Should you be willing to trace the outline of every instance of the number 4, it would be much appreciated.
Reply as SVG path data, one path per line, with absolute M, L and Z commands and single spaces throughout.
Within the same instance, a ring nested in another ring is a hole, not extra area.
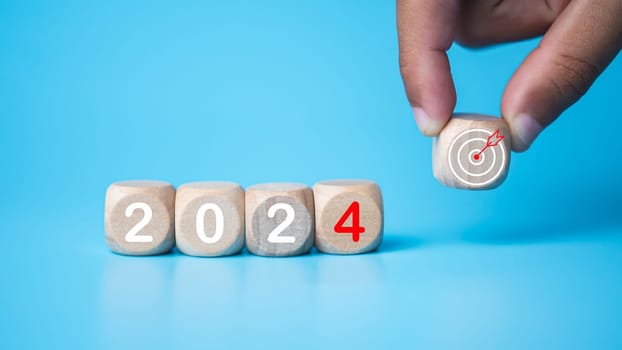
M 365 232 L 365 228 L 360 225 L 360 205 L 358 201 L 354 201 L 346 210 L 334 227 L 334 231 L 337 233 L 348 234 L 352 234 L 352 242 L 358 242 L 360 238 L 360 234 Z M 344 226 L 345 223 L 350 216 L 352 216 L 351 226 Z

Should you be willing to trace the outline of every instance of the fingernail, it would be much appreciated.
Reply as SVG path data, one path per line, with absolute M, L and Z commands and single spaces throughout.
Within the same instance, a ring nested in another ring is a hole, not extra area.
M 514 128 L 513 126 L 514 133 L 512 143 L 513 141 L 513 147 L 515 151 L 520 152 L 527 150 L 533 142 L 543 129 L 540 123 L 538 122 L 532 117 L 524 113 L 520 113 L 522 114 L 517 115 L 514 121 Z
M 412 109 L 417 124 L 420 130 L 424 135 L 429 136 L 434 136 L 438 134 L 445 125 L 437 120 L 431 118 L 422 108 L 418 107 L 413 107 Z

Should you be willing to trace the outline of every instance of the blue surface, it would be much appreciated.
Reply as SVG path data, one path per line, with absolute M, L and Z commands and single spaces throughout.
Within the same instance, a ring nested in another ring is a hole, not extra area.
M 3 348 L 254 347 L 306 348 L 553 349 L 622 349 L 622 165 L 619 154 L 621 58 L 615 61 L 584 98 L 543 134 L 528 153 L 513 156 L 510 174 L 502 188 L 482 193 L 446 189 L 431 177 L 431 141 L 418 133 L 403 92 L 398 70 L 394 3 L 383 1 L 234 1 L 210 2 L 94 1 L 33 2 L 4 0 L 0 4 L 0 142 L 3 191 L 0 204 L 4 250 L 0 257 L 0 336 Z M 112 181 L 141 178 L 163 179 L 178 185 L 195 180 L 233 180 L 245 186 L 267 181 L 294 181 L 312 184 L 318 180 L 347 177 L 374 178 L 384 190 L 387 236 L 379 252 L 358 256 L 312 255 L 294 258 L 274 259 L 244 255 L 206 260 L 175 254 L 141 259 L 110 254 L 104 242 L 103 209 L 105 189 Z M 537 40 L 477 51 L 454 47 L 449 51 L 459 97 L 457 110 L 497 114 L 504 85 L 519 62 L 537 44 Z

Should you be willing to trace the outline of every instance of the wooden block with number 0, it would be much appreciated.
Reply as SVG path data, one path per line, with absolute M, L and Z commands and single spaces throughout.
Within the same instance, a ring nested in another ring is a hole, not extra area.
M 372 181 L 362 180 L 333 180 L 319 182 L 313 186 L 315 204 L 316 220 L 316 229 L 315 244 L 318 250 L 322 252 L 336 254 L 354 254 L 363 253 L 375 250 L 381 244 L 383 233 L 383 205 L 381 191 L 378 185 Z
M 310 251 L 314 240 L 314 204 L 312 190 L 306 185 L 291 183 L 271 183 L 252 186 L 247 188 L 245 196 L 246 216 L 246 244 L 248 251 L 256 255 L 271 256 L 291 256 L 304 254 Z
M 220 256 L 236 254 L 241 250 L 244 244 L 244 191 L 239 185 L 231 182 L 197 182 L 183 185 L 178 188 L 176 199 L 175 219 L 176 227 L 175 234 L 178 249 L 185 254 L 196 256 Z
M 168 252 L 174 247 L 174 214 L 175 188 L 170 183 L 159 181 L 125 181 L 111 184 L 107 189 L 105 207 L 105 231 L 106 241 L 111 250 L 120 254 L 133 255 L 154 255 Z

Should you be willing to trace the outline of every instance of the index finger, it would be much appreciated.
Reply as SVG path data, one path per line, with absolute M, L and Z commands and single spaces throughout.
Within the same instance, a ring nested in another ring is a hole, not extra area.
M 433 136 L 439 133 L 451 116 L 456 102 L 456 93 L 446 52 L 454 41 L 459 5 L 459 0 L 397 0 L 397 21 L 399 45 L 400 69 L 407 96 L 420 129 L 426 136 Z

